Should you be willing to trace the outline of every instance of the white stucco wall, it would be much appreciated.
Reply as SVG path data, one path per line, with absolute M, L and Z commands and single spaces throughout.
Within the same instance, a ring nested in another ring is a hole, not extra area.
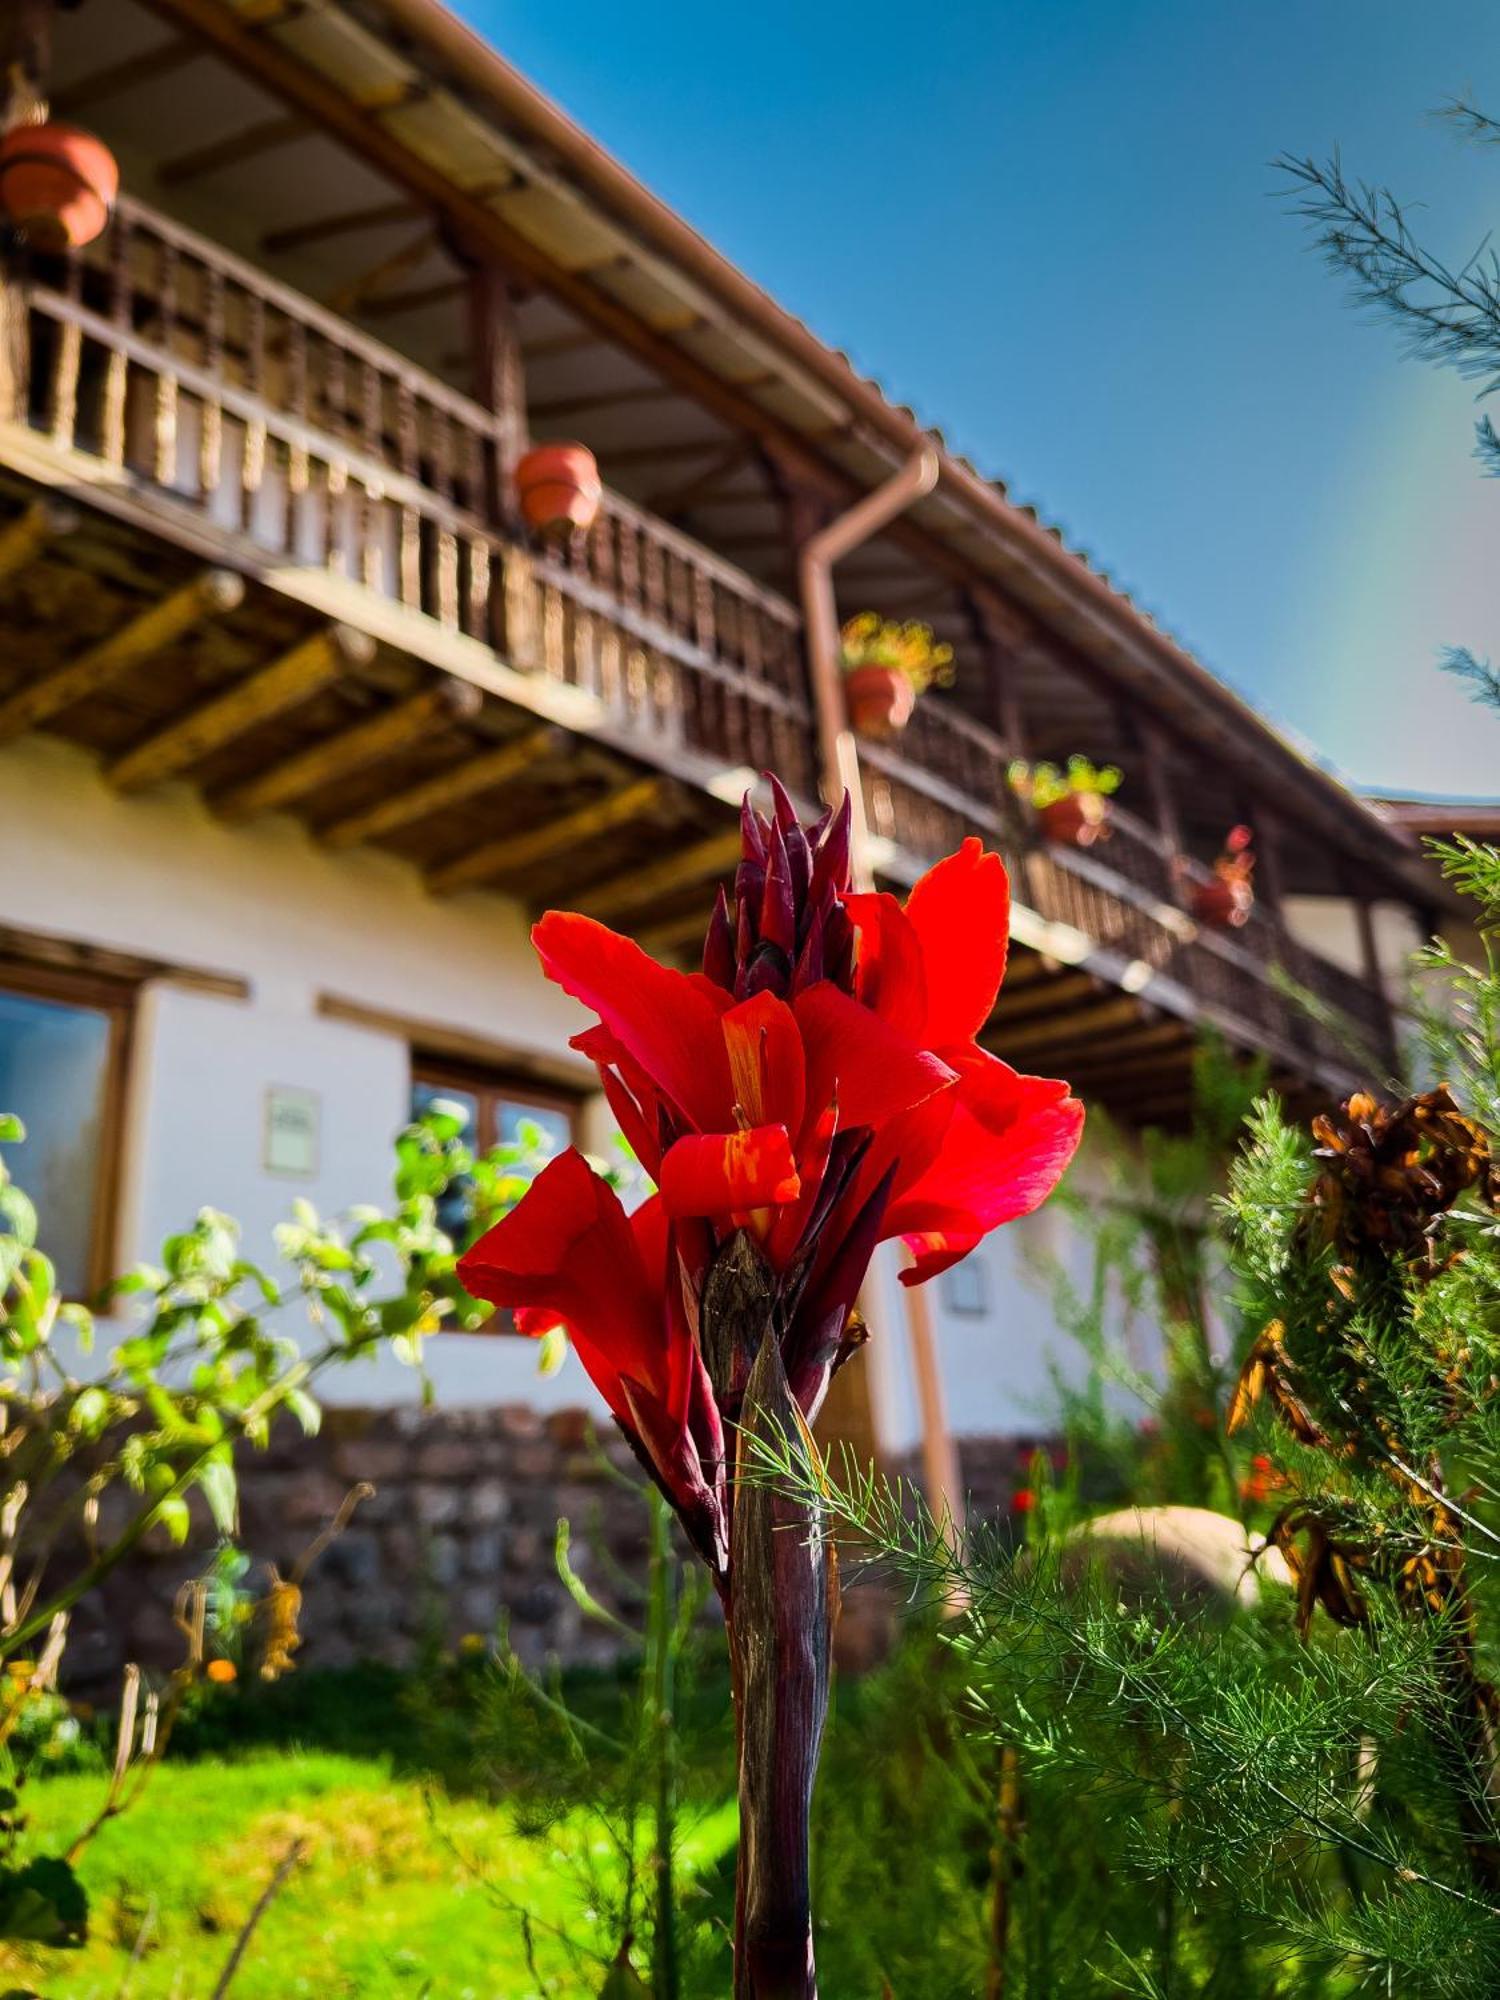
M 0 841 L 8 861 L 0 886 L 0 922 L 249 981 L 249 999 L 219 998 L 163 981 L 142 993 L 132 1051 L 116 1260 L 121 1267 L 145 1257 L 206 1204 L 221 1208 L 242 1222 L 248 1254 L 262 1257 L 298 1194 L 327 1214 L 389 1197 L 392 1137 L 408 1115 L 409 1051 L 405 1037 L 319 1015 L 318 994 L 327 992 L 425 1027 L 474 1035 L 508 1052 L 576 1063 L 566 1045 L 585 1017 L 538 972 L 520 906 L 492 895 L 438 901 L 423 893 L 414 870 L 374 852 L 325 853 L 290 819 L 271 818 L 233 829 L 215 822 L 184 785 L 128 800 L 115 796 L 82 754 L 34 737 L 0 752 Z M 593 1401 L 593 1391 L 572 1357 L 552 1379 L 538 1379 L 529 1341 L 442 1335 L 429 1343 L 430 1373 L 444 1402 L 530 1401 L 547 1408 Z M 320 1162 L 312 1177 L 271 1174 L 262 1161 L 266 1087 L 309 1089 L 320 1098 Z M 413 1377 L 388 1357 L 324 1378 L 326 1399 L 383 1402 L 415 1396 Z
M 238 1218 L 250 1256 L 267 1255 L 273 1229 L 300 1194 L 326 1215 L 389 1198 L 392 1136 L 407 1117 L 410 1069 L 407 1036 L 321 1015 L 317 997 L 327 993 L 429 1030 L 477 1036 L 509 1056 L 578 1064 L 566 1044 L 586 1017 L 539 974 L 521 907 L 495 895 L 432 899 L 409 867 L 373 852 L 327 853 L 286 817 L 228 828 L 213 819 L 185 785 L 122 800 L 103 783 L 90 759 L 63 745 L 33 737 L 0 752 L 0 841 L 10 864 L 0 878 L 0 923 L 248 981 L 248 999 L 224 998 L 165 980 L 144 988 L 135 1020 L 115 1261 L 120 1268 L 154 1253 L 205 1204 Z M 988 1308 L 982 1319 L 948 1311 L 942 1282 L 929 1288 L 950 1422 L 961 1436 L 1045 1425 L 1053 1322 L 1045 1287 L 1025 1265 L 1023 1239 L 1041 1237 L 1077 1262 L 1066 1219 L 1054 1212 L 1004 1231 L 981 1251 Z M 429 1342 L 430 1375 L 445 1404 L 523 1401 L 548 1409 L 598 1400 L 571 1356 L 555 1378 L 539 1379 L 531 1343 L 452 1334 Z M 921 1429 L 894 1252 L 885 1252 L 876 1277 L 884 1309 L 871 1357 L 881 1434 L 894 1450 L 916 1444 Z M 319 1166 L 310 1177 L 273 1174 L 263 1164 L 266 1087 L 314 1091 L 320 1102 Z M 416 1380 L 389 1356 L 325 1377 L 321 1392 L 328 1400 L 378 1404 L 415 1398 Z M 597 1096 L 585 1125 L 588 1143 L 603 1145 L 609 1123 Z

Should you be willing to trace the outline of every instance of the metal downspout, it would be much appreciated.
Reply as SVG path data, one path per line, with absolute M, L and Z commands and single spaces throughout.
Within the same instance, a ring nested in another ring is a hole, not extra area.
M 810 675 L 816 711 L 820 773 L 824 800 L 833 805 L 847 792 L 851 802 L 851 872 L 856 890 L 869 891 L 875 884 L 856 740 L 849 724 L 839 657 L 839 627 L 832 577 L 833 566 L 935 488 L 941 470 L 937 450 L 925 444 L 893 476 L 808 540 L 799 556 L 799 577 Z M 962 1492 L 956 1453 L 947 1423 L 928 1302 L 919 1289 L 902 1287 L 908 1338 L 918 1390 L 922 1431 L 923 1484 L 935 1518 L 946 1512 L 956 1528 L 962 1526 Z M 866 1317 L 872 1297 L 866 1288 Z

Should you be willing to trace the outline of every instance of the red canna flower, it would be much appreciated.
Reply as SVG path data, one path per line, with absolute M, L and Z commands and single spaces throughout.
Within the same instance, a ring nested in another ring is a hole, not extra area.
M 836 1368 L 861 1337 L 850 1317 L 876 1243 L 901 1236 L 914 1256 L 905 1281 L 920 1282 L 965 1256 L 993 1227 L 1035 1209 L 1053 1189 L 1076 1148 L 1084 1114 L 1063 1083 L 1020 1075 L 976 1045 L 1004 973 L 1009 890 L 1002 862 L 973 840 L 919 881 L 904 906 L 890 895 L 849 893 L 848 808 L 805 829 L 773 779 L 774 815 L 765 820 L 746 802 L 733 908 L 721 890 L 698 974 L 661 967 L 631 941 L 582 916 L 548 912 L 532 933 L 545 972 L 599 1018 L 573 1042 L 596 1063 L 616 1121 L 661 1192 L 632 1218 L 576 1152 L 551 1163 L 515 1210 L 464 1255 L 460 1274 L 474 1295 L 523 1309 L 523 1331 L 564 1320 L 589 1375 L 721 1578 L 727 1535 L 724 1428 L 737 1420 L 760 1329 L 746 1328 L 743 1341 L 704 1338 L 704 1302 L 730 1263 L 775 1329 L 790 1395 L 810 1422 Z

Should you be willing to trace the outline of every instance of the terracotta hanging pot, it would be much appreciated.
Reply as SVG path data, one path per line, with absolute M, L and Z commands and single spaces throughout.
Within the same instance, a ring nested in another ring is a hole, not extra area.
M 1200 923 L 1210 928 L 1241 928 L 1248 922 L 1254 903 L 1254 890 L 1248 881 L 1216 876 L 1209 881 L 1195 884 L 1192 893 L 1192 913 Z
M 1055 844 L 1086 848 L 1109 835 L 1110 800 L 1099 792 L 1071 792 L 1039 809 L 1037 816 L 1044 838 Z
M 852 727 L 861 734 L 876 739 L 890 738 L 905 728 L 915 708 L 916 692 L 908 676 L 896 668 L 868 663 L 847 671 L 844 680 L 847 707 Z
M 51 253 L 84 246 L 97 238 L 108 224 L 119 181 L 118 164 L 103 142 L 85 130 L 57 122 L 15 126 L 0 138 L 0 209 L 37 249 Z
M 597 516 L 603 488 L 594 454 L 578 442 L 536 446 L 523 456 L 516 467 L 517 488 L 526 523 L 539 534 L 552 535 L 588 530 Z

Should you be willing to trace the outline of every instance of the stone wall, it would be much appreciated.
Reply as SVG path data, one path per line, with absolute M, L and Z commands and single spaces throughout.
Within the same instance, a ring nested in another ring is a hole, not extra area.
M 575 1409 L 543 1416 L 523 1404 L 471 1409 L 326 1410 L 320 1434 L 310 1439 L 289 1422 L 277 1427 L 267 1451 L 243 1454 L 240 1469 L 241 1547 L 255 1559 L 250 1584 L 263 1589 L 269 1564 L 288 1577 L 359 1481 L 376 1489 L 314 1564 L 306 1581 L 298 1666 L 339 1668 L 367 1659 L 408 1666 L 426 1646 L 451 1647 L 468 1634 L 490 1635 L 502 1620 L 522 1662 L 610 1663 L 627 1647 L 616 1631 L 585 1615 L 559 1579 L 555 1557 L 557 1522 L 569 1520 L 571 1564 L 598 1602 L 634 1621 L 639 1617 L 629 1584 L 645 1575 L 647 1502 L 620 1482 L 644 1479 L 624 1440 Z M 200 1498 L 193 1496 L 193 1533 L 181 1548 L 158 1530 L 76 1610 L 65 1674 L 81 1690 L 114 1686 L 127 1659 L 163 1670 L 179 1662 L 184 1648 L 171 1611 L 180 1584 L 204 1572 L 216 1540 Z M 1030 1454 L 1045 1438 L 963 1440 L 960 1466 L 971 1518 L 1015 1518 L 1012 1496 L 1026 1485 Z M 843 1665 L 859 1669 L 882 1657 L 894 1632 L 893 1602 L 883 1589 L 859 1585 L 847 1591 L 836 1647 Z M 103 1540 L 123 1525 L 128 1495 L 108 1494 L 98 1527 Z M 916 1454 L 891 1468 L 915 1483 L 921 1478 Z
M 358 1481 L 374 1485 L 343 1533 L 317 1558 L 306 1581 L 299 1666 L 334 1668 L 367 1659 L 409 1665 L 427 1642 L 450 1646 L 469 1633 L 489 1635 L 503 1618 L 516 1653 L 530 1666 L 555 1656 L 567 1662 L 608 1662 L 623 1650 L 621 1637 L 583 1613 L 559 1579 L 554 1553 L 557 1521 L 571 1522 L 571 1564 L 600 1603 L 633 1616 L 622 1580 L 644 1572 L 648 1503 L 619 1482 L 643 1478 L 623 1439 L 599 1432 L 581 1410 L 540 1415 L 525 1406 L 469 1410 L 327 1410 L 317 1437 L 281 1424 L 265 1452 L 244 1454 L 240 1470 L 241 1547 L 256 1560 L 251 1585 L 263 1585 L 268 1563 L 287 1577 Z M 216 1540 L 196 1495 L 193 1533 L 181 1548 L 157 1531 L 76 1612 L 67 1675 L 78 1685 L 114 1680 L 127 1659 L 165 1668 L 182 1658 L 171 1607 L 180 1583 L 202 1573 Z

